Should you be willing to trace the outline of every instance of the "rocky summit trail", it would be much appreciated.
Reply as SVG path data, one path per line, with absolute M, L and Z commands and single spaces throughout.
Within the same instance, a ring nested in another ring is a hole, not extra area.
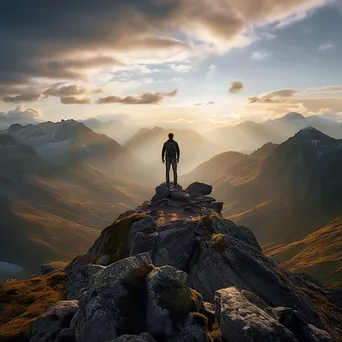
M 163 184 L 156 188 L 155 196 L 137 208 L 124 213 L 111 225 L 105 229 L 88 252 L 75 258 L 65 270 L 67 299 L 53 305 L 33 323 L 31 342 L 103 342 L 120 341 L 153 342 L 157 341 L 173 342 L 230 341 L 235 342 L 258 341 L 341 341 L 342 333 L 341 301 L 319 283 L 303 274 L 292 274 L 283 269 L 276 261 L 264 255 L 256 239 L 249 229 L 237 225 L 221 216 L 223 204 L 210 197 L 211 186 L 195 182 L 184 190 L 179 186 L 168 188 Z

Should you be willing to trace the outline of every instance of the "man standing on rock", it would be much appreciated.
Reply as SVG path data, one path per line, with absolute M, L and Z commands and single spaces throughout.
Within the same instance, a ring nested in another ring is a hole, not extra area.
M 180 155 L 180 151 L 179 146 L 177 142 L 173 140 L 174 135 L 173 133 L 169 133 L 168 135 L 169 139 L 164 143 L 162 151 L 162 161 L 164 165 L 165 161 L 166 161 L 166 180 L 167 186 L 170 186 L 170 170 L 171 166 L 172 166 L 174 178 L 174 185 L 177 185 L 177 164 L 179 161 Z

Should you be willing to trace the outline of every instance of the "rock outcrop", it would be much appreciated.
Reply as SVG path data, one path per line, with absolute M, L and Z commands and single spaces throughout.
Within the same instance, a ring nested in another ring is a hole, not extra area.
M 97 342 L 131 341 L 144 342 L 164 341 L 168 342 L 271 341 L 287 342 L 310 341 L 338 341 L 342 336 L 339 314 L 341 309 L 338 299 L 324 287 L 307 281 L 304 276 L 290 274 L 272 259 L 264 255 L 257 241 L 249 229 L 237 225 L 221 216 L 222 204 L 209 196 L 212 187 L 197 183 L 184 190 L 180 187 L 168 188 L 164 185 L 159 186 L 152 200 L 121 215 L 113 224 L 106 228 L 88 252 L 75 258 L 66 269 L 68 299 L 73 303 L 77 303 L 77 308 L 63 325 L 51 322 L 51 330 L 56 341 Z M 40 317 L 35 324 L 35 337 L 45 330 L 49 320 Z M 319 298 L 326 307 L 320 308 L 315 298 Z

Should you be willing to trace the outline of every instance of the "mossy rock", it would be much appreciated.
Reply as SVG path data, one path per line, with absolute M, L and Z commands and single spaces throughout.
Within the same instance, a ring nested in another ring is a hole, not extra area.
M 160 293 L 158 303 L 161 307 L 169 311 L 171 316 L 173 320 L 178 321 L 182 321 L 187 317 L 190 312 L 192 312 L 195 306 L 195 301 L 191 295 L 191 290 L 187 287 L 181 287 L 175 288 L 163 289 Z
M 218 253 L 222 253 L 228 248 L 229 244 L 225 239 L 225 235 L 223 234 L 215 234 L 212 236 L 212 240 L 211 245 Z
M 103 255 L 105 254 L 111 256 L 110 263 L 112 263 L 121 260 L 129 256 L 128 242 L 129 234 L 134 223 L 142 219 L 148 218 L 149 215 L 135 212 L 135 213 L 117 220 L 110 226 L 104 231 L 104 234 L 108 234 L 109 238 L 108 243 L 106 243 L 101 253 Z
M 170 312 L 172 318 L 176 321 L 182 321 L 187 317 L 189 313 L 194 312 L 199 312 L 202 305 L 203 298 L 201 294 L 195 290 L 191 289 L 185 285 L 181 287 L 171 288 L 160 288 L 158 292 L 159 294 L 158 305 Z
M 205 236 L 210 237 L 215 233 L 215 231 L 213 227 L 213 223 L 212 218 L 211 216 L 205 216 L 201 218 L 202 224 L 202 231 Z

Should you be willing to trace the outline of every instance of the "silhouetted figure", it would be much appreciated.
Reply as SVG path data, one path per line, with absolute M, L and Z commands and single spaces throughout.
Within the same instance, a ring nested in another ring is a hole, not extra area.
M 180 155 L 180 151 L 179 146 L 177 142 L 173 140 L 174 135 L 172 134 L 174 133 L 169 133 L 168 138 L 169 136 L 169 140 L 166 141 L 163 146 L 162 153 L 162 161 L 164 164 L 166 160 L 166 182 L 169 187 L 170 185 L 170 170 L 171 166 L 172 166 L 174 178 L 174 185 L 177 185 L 177 164 L 179 161 Z

